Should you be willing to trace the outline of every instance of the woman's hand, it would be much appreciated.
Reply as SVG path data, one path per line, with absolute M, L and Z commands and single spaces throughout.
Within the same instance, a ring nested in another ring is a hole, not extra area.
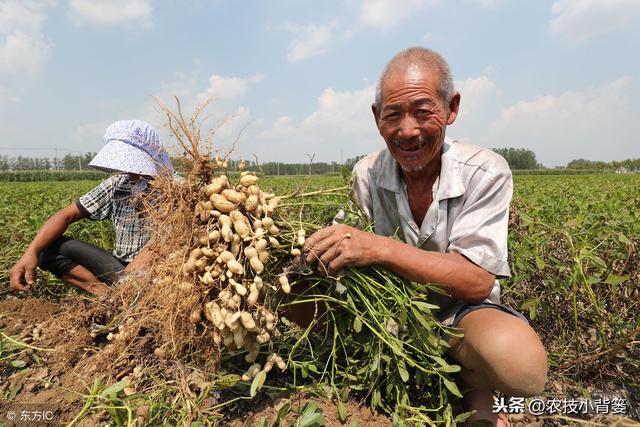
M 22 256 L 10 270 L 10 287 L 15 290 L 20 291 L 29 291 L 37 276 L 36 269 L 38 262 L 38 256 L 28 251 Z

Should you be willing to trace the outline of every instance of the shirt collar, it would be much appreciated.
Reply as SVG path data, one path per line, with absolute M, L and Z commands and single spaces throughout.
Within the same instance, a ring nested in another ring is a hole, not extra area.
M 440 200 L 457 197 L 464 193 L 464 188 L 459 164 L 455 148 L 455 142 L 446 136 L 441 151 L 441 168 L 440 175 L 437 181 L 437 188 L 436 199 Z M 404 192 L 406 187 L 399 164 L 393 158 L 387 147 L 382 152 L 380 173 L 378 176 L 378 186 L 396 193 Z
M 457 155 L 455 141 L 445 136 L 445 140 L 442 148 L 441 163 L 441 167 L 436 196 L 436 200 L 442 200 L 450 198 L 454 198 L 464 194 L 465 188 L 462 180 L 462 176 L 460 168 L 460 164 Z

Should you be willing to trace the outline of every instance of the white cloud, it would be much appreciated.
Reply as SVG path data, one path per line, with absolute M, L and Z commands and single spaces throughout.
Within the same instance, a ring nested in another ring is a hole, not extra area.
M 77 126 L 72 135 L 72 140 L 79 145 L 85 147 L 86 151 L 96 151 L 100 149 L 102 145 L 102 139 L 107 127 L 115 121 L 113 120 L 109 121 L 100 121 L 82 124 Z
M 455 81 L 455 88 L 461 95 L 461 102 L 458 115 L 452 129 L 456 137 L 462 139 L 468 139 L 486 131 L 487 123 L 494 119 L 498 110 L 496 107 L 500 92 L 495 83 L 486 76 L 484 75 L 477 77 L 472 77 L 459 81 Z
M 350 9 L 344 15 L 325 24 L 310 23 L 306 25 L 294 24 L 288 24 L 283 27 L 285 31 L 292 33 L 293 37 L 288 47 L 287 58 L 290 63 L 304 60 L 324 54 L 336 40 L 348 40 L 365 28 L 372 28 L 384 32 L 388 32 L 401 22 L 415 15 L 415 13 L 425 8 L 439 4 L 442 0 L 349 0 Z M 434 41 L 438 39 L 430 34 L 425 34 L 425 41 Z M 474 0 L 478 1 L 497 1 L 495 0 Z
M 21 98 L 14 93 L 11 89 L 1 86 L 0 87 L 0 106 L 5 105 L 21 103 Z
M 175 104 L 174 95 L 180 99 L 182 107 L 185 111 L 191 111 L 195 108 L 197 101 L 195 96 L 197 84 L 195 77 L 188 77 L 181 73 L 176 73 L 172 80 L 160 82 L 160 88 L 152 95 L 166 105 L 173 107 Z M 140 110 L 139 115 L 140 118 L 152 124 L 165 123 L 166 117 L 164 113 L 154 98 L 150 97 Z M 169 136 L 166 133 L 160 136 Z
M 92 0 L 69 0 L 69 14 L 72 20 L 79 23 L 88 23 L 106 26 L 127 23 L 136 24 L 144 28 L 150 28 L 152 25 L 152 10 L 151 0 L 102 0 L 98 1 Z
M 264 79 L 265 76 L 261 74 L 257 74 L 246 78 L 236 77 L 224 77 L 214 74 L 209 77 L 209 87 L 207 88 L 196 97 L 200 100 L 206 99 L 211 96 L 216 100 L 234 101 L 243 96 L 246 92 L 250 84 L 259 82 Z
M 638 24 L 637 20 L 640 16 L 640 1 L 634 0 L 556 0 L 551 7 L 552 17 L 549 22 L 549 30 L 552 35 L 573 43 L 584 41 L 595 36 L 622 28 L 629 28 L 633 23 Z
M 568 161 L 578 158 L 608 160 L 640 157 L 640 152 L 634 140 L 640 131 L 636 115 L 638 110 L 631 105 L 632 78 L 623 77 L 596 88 L 592 88 L 582 91 L 570 91 L 557 95 L 544 95 L 528 101 L 521 101 L 502 110 L 499 117 L 490 127 L 483 145 L 491 147 L 520 147 L 532 149 L 536 152 L 539 161 L 548 166 L 565 165 Z
M 439 0 L 362 0 L 360 6 L 360 20 L 365 25 L 387 31 L 391 29 L 404 20 L 411 17 L 418 11 L 422 9 L 439 3 Z
M 0 32 L 5 33 L 9 33 L 17 29 L 30 32 L 37 32 L 41 30 L 41 25 L 45 18 L 44 11 L 55 2 L 49 0 L 43 0 L 39 1 L 35 0 L 6 0 L 0 3 Z
M 17 75 L 25 72 L 29 73 L 39 71 L 47 61 L 50 56 L 50 47 L 40 34 L 32 35 L 21 32 L 16 32 L 7 36 L 4 42 L 0 47 L 0 69 L 6 73 Z
M 333 23 L 326 25 L 318 25 L 311 23 L 307 25 L 286 25 L 285 29 L 294 35 L 288 47 L 287 58 L 290 62 L 295 62 L 305 60 L 322 54 L 327 51 L 333 39 L 333 32 L 337 24 Z
M 370 108 L 373 100 L 375 87 L 371 85 L 361 89 L 352 91 L 337 91 L 331 88 L 325 89 L 317 99 L 317 109 L 296 124 L 289 115 L 278 118 L 271 127 L 257 134 L 250 143 L 249 148 L 266 156 L 261 161 L 270 161 L 274 160 L 295 162 L 305 160 L 307 153 L 316 153 L 315 161 L 338 161 L 342 150 L 345 158 L 371 152 L 382 147 L 383 142 L 378 134 Z
M 42 23 L 46 17 L 46 10 L 54 3 L 51 1 L 7 0 L 0 3 L 0 74 L 14 79 L 24 77 L 24 73 L 31 74 L 39 72 L 49 59 L 51 52 L 51 45 L 45 38 L 42 32 Z M 11 86 L 16 86 L 16 81 L 10 81 Z
M 217 122 L 212 124 L 215 131 L 213 138 L 213 146 L 214 150 L 219 150 L 226 152 L 233 150 L 233 158 L 237 157 L 250 158 L 250 153 L 246 152 L 244 143 L 246 135 L 246 131 L 253 125 L 253 118 L 251 110 L 247 107 L 241 106 L 231 113 L 227 113 L 225 117 L 219 118 Z
M 477 114 L 478 110 L 486 105 L 490 99 L 496 92 L 496 84 L 486 76 L 481 76 L 474 78 L 468 78 L 462 81 L 456 81 L 455 84 L 456 90 L 461 93 L 461 109 L 459 117 L 469 115 Z
M 208 79 L 206 87 L 199 83 L 196 77 L 177 73 L 172 80 L 162 82 L 159 89 L 154 95 L 174 112 L 177 107 L 173 96 L 179 97 L 182 112 L 188 120 L 196 108 L 213 94 L 213 100 L 206 108 L 199 118 L 207 120 L 202 127 L 202 135 L 204 139 L 209 129 L 216 129 L 213 141 L 215 149 L 228 150 L 240 135 L 240 141 L 244 141 L 244 132 L 247 127 L 256 125 L 251 110 L 247 107 L 238 104 L 240 98 L 250 90 L 251 85 L 264 79 L 265 75 L 259 74 L 244 78 L 235 76 L 229 77 L 224 77 L 214 74 Z M 176 140 L 165 125 L 167 121 L 165 114 L 152 98 L 142 107 L 139 117 L 155 126 L 171 152 L 179 152 L 176 147 Z M 242 153 L 243 144 L 237 144 L 235 153 Z
M 296 131 L 292 121 L 291 117 L 287 116 L 282 116 L 276 120 L 273 124 L 271 128 L 263 131 L 258 135 L 260 139 L 271 140 L 275 140 L 284 138 L 288 138 L 294 135 Z

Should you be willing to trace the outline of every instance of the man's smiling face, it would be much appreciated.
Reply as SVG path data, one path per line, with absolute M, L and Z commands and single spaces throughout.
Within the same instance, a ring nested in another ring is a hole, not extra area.
M 424 66 L 411 62 L 396 67 L 384 80 L 381 87 L 381 107 L 379 112 L 374 104 L 373 108 L 378 128 L 395 160 L 399 163 L 404 172 L 411 175 L 418 174 L 429 164 L 438 159 L 444 141 L 446 125 L 452 123 L 456 116 L 447 110 L 445 101 L 438 92 L 439 76 Z

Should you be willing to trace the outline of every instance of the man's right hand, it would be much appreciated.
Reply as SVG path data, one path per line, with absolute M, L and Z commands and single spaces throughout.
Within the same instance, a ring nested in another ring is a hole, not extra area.
M 16 263 L 10 270 L 10 287 L 15 290 L 20 291 L 29 291 L 36 278 L 36 268 L 38 264 L 38 256 L 30 252 L 26 252 Z

